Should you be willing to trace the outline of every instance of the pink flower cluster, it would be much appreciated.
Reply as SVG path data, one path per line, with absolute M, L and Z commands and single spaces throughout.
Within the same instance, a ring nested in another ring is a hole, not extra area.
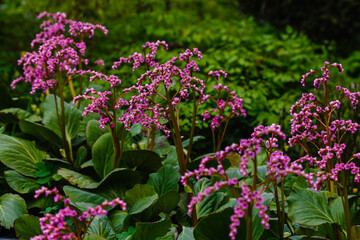
M 299 145 L 306 149 L 307 155 L 295 161 L 300 163 L 306 161 L 311 165 L 316 164 L 315 166 L 326 172 L 318 172 L 315 186 L 318 190 L 325 180 L 338 181 L 338 174 L 345 169 L 350 171 L 351 174 L 355 175 L 354 181 L 359 181 L 359 168 L 352 163 L 348 163 L 341 157 L 346 148 L 346 144 L 342 142 L 344 135 L 348 133 L 355 134 L 360 128 L 359 124 L 350 120 L 334 119 L 332 114 L 340 108 L 343 100 L 348 98 L 353 107 L 356 108 L 360 96 L 360 92 L 356 92 L 352 93 L 346 88 L 339 86 L 332 90 L 327 89 L 326 82 L 330 81 L 329 67 L 338 67 L 340 74 L 343 70 L 341 64 L 325 62 L 325 66 L 320 69 L 324 72 L 319 79 L 315 79 L 314 86 L 317 91 L 320 84 L 324 84 L 324 91 L 326 102 L 322 102 L 311 93 L 304 93 L 299 101 L 294 104 L 291 109 L 291 115 L 294 117 L 291 120 L 291 132 L 292 136 L 289 140 L 290 146 Z M 329 92 L 336 89 L 345 95 L 340 99 L 335 99 L 330 102 L 330 97 Z M 318 156 L 309 156 L 308 142 L 316 146 Z M 310 72 L 304 75 L 301 81 L 304 86 L 306 77 L 313 74 L 321 76 L 312 69 Z M 328 164 L 331 160 L 331 166 Z
M 234 207 L 234 214 L 230 217 L 231 221 L 230 227 L 230 231 L 229 235 L 232 240 L 234 240 L 236 236 L 237 232 L 237 228 L 240 224 L 240 218 L 244 218 L 246 210 L 249 208 L 249 203 L 253 202 L 255 208 L 259 209 L 259 214 L 258 214 L 261 219 L 261 224 L 265 226 L 266 230 L 267 229 L 271 228 L 268 222 L 269 218 L 269 216 L 266 212 L 267 208 L 266 206 L 262 204 L 264 200 L 265 199 L 261 196 L 259 191 L 254 191 L 252 192 L 250 188 L 246 183 L 242 183 L 241 186 L 242 191 L 241 194 L 242 198 L 238 198 L 237 201 L 238 205 Z
M 321 68 L 322 74 L 319 74 L 315 71 L 311 69 L 310 72 L 309 72 L 302 76 L 301 83 L 304 87 L 305 85 L 306 80 L 310 75 L 314 75 L 318 77 L 314 80 L 314 88 L 315 90 L 319 89 L 320 85 L 324 84 L 325 82 L 329 82 L 330 80 L 330 72 L 329 67 L 334 67 L 338 68 L 340 74 L 341 73 L 343 72 L 342 64 L 334 63 L 330 64 L 330 63 L 326 61 L 324 67 Z
M 145 55 L 135 52 L 127 58 L 121 57 L 120 56 L 119 61 L 115 62 L 114 63 L 112 67 L 114 70 L 118 68 L 123 62 L 126 63 L 133 63 L 133 71 L 135 71 L 140 65 L 144 63 L 148 64 L 149 67 L 156 67 L 159 65 L 154 59 L 157 52 L 158 47 L 163 44 L 165 50 L 169 49 L 168 48 L 167 42 L 158 40 L 157 42 L 146 42 L 146 43 L 143 47 Z M 146 49 L 148 49 L 148 53 L 146 53 Z
M 212 109 L 211 111 L 206 110 L 200 115 L 203 117 L 203 121 L 206 121 L 208 119 L 212 119 L 210 125 L 213 131 L 217 127 L 221 126 L 222 123 L 227 121 L 233 115 L 237 117 L 241 114 L 245 117 L 247 116 L 242 104 L 244 100 L 236 95 L 235 91 L 230 92 L 228 86 L 223 86 L 220 82 L 218 85 L 214 85 L 213 88 L 216 89 L 218 98 L 216 99 L 208 95 L 204 95 L 204 100 L 211 99 L 217 104 L 217 107 Z M 212 72 L 208 74 L 216 77 L 216 78 L 220 77 L 220 72 L 225 76 L 227 75 L 225 71 L 220 70 Z M 221 99 L 221 92 L 225 91 L 228 92 L 226 99 L 227 100 Z M 229 107 L 230 110 L 226 110 L 226 107 Z M 211 118 L 211 114 L 213 117 Z
M 273 151 L 277 146 L 278 137 L 285 141 L 285 135 L 281 130 L 279 125 L 272 124 L 271 126 L 259 126 L 255 128 L 251 138 L 247 139 L 241 139 L 239 144 L 234 143 L 230 146 L 226 147 L 223 151 L 216 152 L 213 156 L 206 156 L 202 159 L 198 169 L 185 173 L 181 180 L 182 184 L 185 186 L 191 177 L 195 177 L 198 181 L 203 176 L 209 177 L 214 176 L 221 177 L 223 180 L 215 182 L 213 186 L 210 186 L 196 196 L 192 198 L 188 206 L 189 210 L 189 214 L 193 211 L 194 205 L 201 202 L 205 197 L 221 188 L 228 187 L 238 187 L 238 179 L 235 178 L 229 179 L 227 175 L 226 170 L 223 165 L 223 161 L 232 153 L 240 154 L 239 171 L 244 177 L 248 177 L 248 165 L 250 160 L 256 161 L 256 155 L 260 152 L 262 147 L 268 153 L 269 158 L 266 163 L 267 169 L 266 181 L 271 180 L 278 180 L 285 177 L 289 174 L 293 174 L 304 177 L 312 188 L 316 186 L 312 180 L 314 174 L 306 174 L 300 164 L 290 161 L 290 158 L 279 151 Z M 238 205 L 234 209 L 234 214 L 231 218 L 230 232 L 229 236 L 234 239 L 237 232 L 237 228 L 240 223 L 239 219 L 244 217 L 246 211 L 251 201 L 256 208 L 260 209 L 259 215 L 262 219 L 262 224 L 267 228 L 269 227 L 268 216 L 265 211 L 268 208 L 262 204 L 263 200 L 260 193 L 266 189 L 261 191 L 255 190 L 251 190 L 249 186 L 242 182 L 241 187 L 241 196 L 236 196 Z M 205 167 L 209 161 L 217 161 L 217 167 Z M 267 140 L 262 139 L 267 135 Z
M 36 190 L 34 198 L 38 198 L 42 194 L 49 195 L 54 193 L 54 202 L 63 201 L 65 207 L 59 210 L 55 215 L 47 213 L 45 217 L 40 218 L 40 226 L 43 233 L 44 234 L 36 236 L 30 239 L 33 240 L 47 240 L 70 239 L 74 239 L 78 236 L 87 233 L 74 233 L 73 231 L 65 220 L 66 217 L 70 217 L 73 221 L 77 221 L 81 222 L 81 226 L 86 228 L 92 221 L 95 216 L 100 216 L 107 215 L 107 211 L 103 208 L 110 207 L 114 208 L 118 204 L 124 212 L 126 209 L 126 203 L 118 198 L 113 200 L 109 202 L 106 200 L 100 205 L 93 208 L 89 206 L 88 209 L 79 216 L 78 217 L 78 212 L 70 207 L 70 199 L 68 198 L 64 199 L 56 188 L 50 190 L 45 187 L 41 187 L 43 188 Z
M 77 22 L 66 18 L 66 13 L 57 13 L 53 14 L 45 12 L 39 15 L 39 18 L 46 17 L 50 18 L 50 20 L 45 20 L 40 27 L 44 30 L 37 34 L 31 45 L 34 48 L 36 44 L 39 44 L 38 51 L 28 52 L 18 61 L 18 65 L 23 65 L 23 73 L 24 75 L 12 81 L 11 87 L 14 88 L 18 82 L 23 81 L 32 85 L 32 91 L 29 93 L 33 94 L 40 89 L 44 92 L 50 88 L 54 88 L 56 85 L 57 74 L 63 72 L 68 76 L 74 74 L 78 65 L 82 62 L 87 64 L 88 60 L 81 58 L 85 55 L 86 45 L 83 39 L 85 36 L 92 37 L 93 33 L 96 28 L 101 29 L 106 35 L 107 32 L 106 28 L 100 25 L 95 25 L 88 23 Z M 69 24 L 68 35 L 66 29 Z

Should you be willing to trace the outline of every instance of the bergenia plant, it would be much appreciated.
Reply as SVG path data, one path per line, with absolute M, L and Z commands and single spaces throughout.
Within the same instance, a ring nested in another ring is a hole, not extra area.
M 315 187 L 312 180 L 313 175 L 305 172 L 300 164 L 290 161 L 290 158 L 280 151 L 276 150 L 278 140 L 286 140 L 285 134 L 280 130 L 280 126 L 274 124 L 266 127 L 261 125 L 255 128 L 251 138 L 247 139 L 242 139 L 239 144 L 233 144 L 220 151 L 216 152 L 214 156 L 207 156 L 202 159 L 198 169 L 185 173 L 181 180 L 184 186 L 188 184 L 193 176 L 198 180 L 202 177 L 210 177 L 214 176 L 215 183 L 207 188 L 196 196 L 192 198 L 188 206 L 190 215 L 194 210 L 194 206 L 202 201 L 205 197 L 221 188 L 229 188 L 238 204 L 234 207 L 234 212 L 231 218 L 230 231 L 229 235 L 231 239 L 235 239 L 237 232 L 237 228 L 240 224 L 240 219 L 244 218 L 246 226 L 246 239 L 253 239 L 252 217 L 253 207 L 258 208 L 261 221 L 265 228 L 269 228 L 269 217 L 266 212 L 267 208 L 263 203 L 264 199 L 261 194 L 269 190 L 272 185 L 276 201 L 280 232 L 279 236 L 283 237 L 284 211 L 284 178 L 289 174 L 293 174 L 304 177 L 308 182 L 310 187 Z M 237 178 L 229 178 L 227 171 L 224 166 L 224 160 L 234 153 L 239 155 L 238 171 L 243 177 L 239 179 Z M 258 176 L 258 156 L 262 150 L 266 152 L 266 162 L 267 172 L 264 180 L 260 180 Z M 207 163 L 211 161 L 217 161 L 217 167 L 207 167 Z M 249 185 L 245 179 L 251 177 L 250 173 L 252 173 L 252 183 Z M 280 185 L 281 193 L 278 193 L 278 185 Z M 251 161 L 252 167 L 248 167 Z M 280 206 L 280 196 L 282 205 Z M 222 180 L 215 180 L 220 178 Z
M 107 29 L 100 25 L 95 25 L 88 23 L 79 22 L 66 18 L 66 14 L 58 12 L 54 14 L 44 12 L 39 15 L 39 18 L 48 17 L 41 25 L 42 31 L 36 35 L 36 38 L 32 41 L 31 45 L 36 51 L 26 53 L 18 62 L 19 65 L 23 65 L 23 74 L 25 75 L 14 80 L 11 85 L 13 89 L 19 82 L 24 81 L 31 84 L 32 88 L 30 93 L 33 94 L 38 90 L 42 90 L 43 93 L 50 91 L 54 96 L 57 117 L 67 161 L 73 164 L 74 160 L 72 149 L 71 139 L 68 139 L 65 124 L 65 110 L 64 89 L 69 83 L 73 93 L 72 80 L 79 76 L 79 90 L 82 94 L 82 78 L 83 72 L 82 67 L 83 63 L 87 65 L 89 60 L 85 58 L 86 47 L 85 38 L 91 38 L 94 34 L 94 29 L 99 29 L 107 34 Z M 56 96 L 56 94 L 60 99 L 60 104 Z M 61 110 L 59 113 L 59 105 Z
M 80 99 L 89 99 L 92 101 L 85 109 L 83 116 L 89 113 L 97 113 L 102 116 L 99 121 L 101 129 L 104 129 L 105 125 L 116 129 L 116 125 L 120 123 L 122 129 L 130 130 L 131 126 L 138 123 L 148 129 L 148 135 L 147 143 L 149 149 L 152 150 L 155 140 L 155 131 L 163 131 L 166 137 L 172 136 L 176 149 L 181 174 L 185 173 L 190 157 L 196 124 L 198 106 L 210 97 L 204 94 L 206 82 L 194 76 L 200 69 L 193 58 L 196 57 L 200 61 L 202 57 L 201 52 L 197 48 L 189 49 L 168 61 L 161 64 L 155 60 L 158 48 L 162 45 L 166 51 L 169 46 L 163 41 L 158 41 L 154 43 L 147 42 L 143 47 L 143 53 L 136 52 L 132 55 L 126 58 L 120 57 L 119 61 L 115 62 L 112 68 L 116 69 L 124 63 L 132 63 L 134 72 L 143 64 L 147 71 L 141 75 L 133 86 L 126 88 L 116 96 L 116 88 L 121 82 L 117 77 L 112 75 L 109 77 L 100 73 L 96 73 L 90 78 L 91 81 L 97 78 L 109 81 L 113 91 L 97 92 L 93 89 L 87 89 L 84 94 L 76 97 L 74 102 Z M 191 100 L 193 105 L 192 114 L 192 125 L 189 140 L 189 144 L 186 153 L 183 148 L 179 121 L 180 115 L 179 111 L 181 102 Z M 225 122 L 227 123 L 231 116 L 240 114 L 245 115 L 245 111 L 242 108 L 242 99 L 237 97 L 234 91 L 229 93 L 225 101 L 219 99 L 218 107 L 221 115 L 224 115 L 224 108 L 228 106 L 232 109 L 230 113 L 224 119 L 218 120 L 218 124 Z M 119 156 L 115 162 L 119 163 L 122 150 L 121 146 L 117 147 L 121 135 L 112 130 L 115 155 Z M 208 77 L 212 75 L 219 79 L 221 73 L 226 75 L 225 71 L 220 71 L 209 72 Z M 222 140 L 227 126 L 220 131 L 221 138 L 218 144 L 220 146 Z M 120 116 L 115 115 L 118 109 L 124 110 Z M 87 73 L 94 73 L 88 70 Z
M 322 74 L 312 70 L 303 76 L 301 82 L 304 87 L 307 79 L 311 75 L 315 76 L 314 84 L 314 90 L 319 91 L 320 97 L 316 97 L 313 93 L 304 93 L 299 101 L 292 106 L 291 111 L 292 118 L 291 132 L 292 136 L 289 140 L 290 146 L 299 145 L 307 153 L 296 161 L 300 163 L 307 162 L 310 167 L 318 169 L 317 174 L 316 188 L 321 189 L 324 183 L 329 192 L 339 194 L 343 199 L 343 203 L 347 228 L 347 237 L 351 240 L 351 224 L 348 188 L 351 181 L 359 182 L 360 174 L 360 170 L 355 161 L 360 158 L 360 153 L 352 153 L 350 158 L 345 158 L 346 147 L 345 140 L 347 135 L 357 134 L 359 130 L 360 125 L 351 119 L 338 119 L 336 114 L 342 105 L 346 104 L 346 100 L 350 101 L 351 106 L 355 109 L 357 108 L 360 92 L 351 92 L 346 88 L 339 85 L 330 90 L 330 68 L 337 68 L 340 74 L 343 72 L 342 64 L 325 62 L 325 66 L 321 68 Z
M 105 200 L 101 205 L 97 205 L 95 208 L 88 206 L 86 211 L 82 212 L 70 205 L 70 198 L 64 198 L 60 193 L 58 189 L 54 188 L 51 190 L 43 186 L 41 189 L 37 190 L 34 197 L 39 198 L 43 193 L 46 197 L 54 194 L 53 201 L 56 202 L 63 201 L 64 207 L 58 211 L 55 215 L 48 213 L 40 219 L 40 227 L 43 234 L 31 238 L 31 240 L 47 240 L 70 239 L 81 240 L 85 239 L 89 228 L 95 217 L 107 215 L 109 209 L 113 208 L 118 204 L 124 212 L 126 209 L 126 203 L 118 198 L 111 201 Z M 68 221 L 70 219 L 74 226 L 74 230 L 71 226 Z

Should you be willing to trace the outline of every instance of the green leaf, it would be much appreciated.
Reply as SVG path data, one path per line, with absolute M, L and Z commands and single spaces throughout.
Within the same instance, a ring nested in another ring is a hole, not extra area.
M 38 177 L 46 177 L 50 175 L 51 173 L 49 170 L 45 169 L 46 170 L 41 170 L 36 173 L 35 176 Z
M 178 191 L 178 182 L 180 179 L 180 177 L 176 170 L 171 166 L 170 165 L 166 165 L 161 168 L 157 172 L 150 175 L 149 178 L 148 184 L 154 187 L 155 191 L 160 195 L 162 195 L 169 191 Z
M 101 178 L 105 177 L 112 169 L 113 171 L 114 159 L 114 153 L 112 139 L 111 133 L 108 133 L 104 134 L 97 140 L 93 146 L 92 151 L 94 169 Z
M 134 169 L 147 175 L 150 173 L 156 172 L 162 165 L 162 160 L 158 154 L 152 151 L 146 150 L 128 150 L 130 151 L 125 151 L 122 156 L 121 163 L 125 165 L 124 167 L 131 168 L 129 169 Z
M 335 200 L 330 201 L 330 207 L 328 204 L 329 198 L 333 198 L 337 196 L 329 192 L 323 191 L 318 192 L 318 191 L 307 189 L 302 189 L 296 188 L 291 194 L 288 199 L 289 206 L 288 213 L 291 220 L 297 223 L 308 226 L 316 226 L 325 223 L 336 223 L 342 225 L 344 217 L 343 207 L 341 201 L 335 199 Z
M 110 131 L 108 130 L 110 129 L 106 128 L 103 130 L 99 127 L 100 125 L 101 124 L 97 121 L 99 120 L 91 119 L 87 124 L 85 133 L 87 145 L 90 147 L 88 148 L 92 148 L 94 144 L 97 140 L 100 137 L 104 134 L 108 132 Z
M 193 233 L 196 240 L 212 240 L 225 239 L 229 239 L 229 234 L 230 230 L 229 226 L 231 222 L 230 217 L 233 213 L 233 209 L 227 207 L 227 209 L 213 213 L 212 213 L 205 217 L 200 220 L 194 229 Z M 245 233 L 240 233 L 242 234 L 237 234 L 236 239 L 243 239 L 243 236 L 238 238 L 238 235 L 242 235 Z
M 86 203 L 86 205 L 97 206 L 95 205 L 99 205 L 106 199 L 98 194 L 93 193 L 83 190 L 70 186 L 65 186 L 63 189 L 65 193 L 66 196 L 74 203 Z M 77 204 L 76 205 L 80 208 L 82 207 Z M 84 210 L 86 210 L 86 206 L 85 205 Z
M 169 191 L 159 197 L 153 207 L 152 212 L 153 210 L 153 215 L 157 215 L 162 212 L 165 213 L 169 214 L 172 210 L 176 208 L 177 205 L 180 200 L 180 194 L 176 191 Z
M 113 211 L 108 214 L 109 218 L 112 223 L 112 224 L 114 227 L 118 232 L 121 231 L 124 225 L 124 222 L 126 218 L 128 215 L 128 213 L 118 210 L 114 211 Z
M 22 215 L 16 219 L 14 225 L 16 236 L 19 240 L 27 240 L 35 236 L 42 234 L 40 227 L 39 217 L 28 215 Z
M 183 225 L 182 230 L 182 231 L 177 239 L 178 240 L 195 240 L 194 235 L 193 233 L 194 229 L 193 227 L 184 227 Z
M 105 238 L 105 239 L 112 240 L 116 239 L 115 233 L 111 225 L 109 218 L 105 215 L 105 216 L 98 217 L 100 216 L 96 216 L 90 225 L 89 230 L 88 228 L 88 233 L 94 233 Z
M 36 180 L 22 175 L 15 171 L 11 170 L 7 170 L 6 172 L 5 170 L 5 178 L 8 184 L 11 188 L 17 192 L 24 194 L 29 192 L 34 191 L 40 188 L 40 185 L 36 184 Z
M 158 196 L 152 186 L 146 184 L 142 185 L 141 184 L 137 184 L 131 189 L 126 192 L 124 200 L 128 205 L 130 214 L 137 214 L 143 211 L 148 208 L 154 203 Z
M 40 121 L 41 121 L 41 117 L 36 115 L 31 115 L 30 113 L 23 109 L 19 108 L 8 108 L 0 111 L 0 122 L 4 123 L 5 124 L 13 123 L 13 124 L 17 123 L 22 120 L 26 120 L 31 122 Z
M 137 124 L 132 125 L 130 129 L 130 132 L 132 137 L 136 136 L 136 135 L 141 133 L 142 127 L 143 126 L 139 123 L 135 123 Z
M 112 171 L 100 182 L 98 187 L 96 188 L 99 189 L 103 189 L 110 188 L 114 190 L 118 187 L 122 186 L 127 188 L 137 183 L 141 180 L 141 178 L 139 174 L 132 170 L 123 168 L 117 168 Z
M 8 193 L 3 195 L 0 198 L 0 225 L 8 229 L 10 229 L 10 227 L 13 227 L 15 219 L 19 217 L 20 215 L 28 213 L 27 212 L 27 210 L 25 201 L 19 195 L 11 194 Z
M 171 225 L 171 221 L 169 219 L 165 218 L 155 222 L 138 222 L 136 223 L 135 232 L 133 237 L 132 240 L 145 240 L 143 239 L 150 240 L 154 240 L 158 237 L 164 236 L 168 231 Z
M 86 158 L 87 154 L 87 149 L 83 146 L 79 147 L 78 149 L 76 158 L 75 163 L 76 166 L 81 166 L 84 162 Z
M 84 240 L 105 240 L 107 239 L 99 235 L 92 233 L 87 233 L 85 236 Z
M 133 205 L 129 211 L 129 214 L 133 214 L 132 215 L 140 213 L 147 209 L 155 202 L 158 197 L 159 196 L 155 193 L 154 195 L 142 198 L 136 201 Z
M 130 240 L 131 238 L 131 237 L 135 231 L 135 228 L 131 226 L 129 227 L 127 232 L 122 232 L 122 233 L 117 235 L 118 240 Z
M 48 142 L 55 145 L 56 146 L 60 147 L 62 146 L 62 142 L 60 137 L 54 132 L 50 129 L 43 125 L 25 120 L 21 120 L 19 123 L 19 126 L 22 132 L 29 134 L 36 137 L 36 138 L 41 140 L 45 142 Z
M 79 173 L 72 170 L 67 169 L 63 168 L 60 168 L 57 173 L 68 181 L 73 185 L 82 188 L 95 188 L 100 184 L 94 180 L 89 176 L 84 175 Z
M 44 125 L 56 133 L 60 137 L 62 136 L 58 121 L 56 110 L 55 100 L 54 99 L 54 95 L 49 94 L 41 106 L 41 110 L 43 113 L 43 121 Z M 67 142 L 71 142 L 71 139 L 75 137 L 79 130 L 82 117 L 82 112 L 72 105 L 65 102 L 65 120 L 66 138 Z M 58 109 L 59 115 L 61 119 L 60 99 L 61 98 L 57 97 Z
M 30 177 L 34 177 L 38 170 L 36 163 L 40 162 L 46 157 L 46 153 L 40 150 L 35 147 L 35 143 L 13 137 L 2 134 L 0 134 L 0 161 L 8 167 L 13 169 L 22 174 Z
M 218 209 L 219 205 L 223 200 L 226 195 L 227 194 L 220 192 L 216 192 L 218 193 L 213 193 L 203 199 L 199 205 L 198 204 L 197 213 L 198 219 L 199 219 L 211 213 L 216 211 Z

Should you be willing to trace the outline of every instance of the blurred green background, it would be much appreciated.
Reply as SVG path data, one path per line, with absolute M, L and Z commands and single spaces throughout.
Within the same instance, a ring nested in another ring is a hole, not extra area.
M 32 111 L 31 104 L 37 104 L 41 93 L 29 97 L 29 86 L 22 85 L 15 90 L 8 90 L 12 80 L 21 74 L 21 70 L 17 65 L 17 60 L 26 51 L 31 51 L 30 43 L 39 29 L 41 21 L 36 18 L 41 11 L 55 12 L 59 11 L 64 12 L 72 19 L 105 25 L 109 31 L 109 35 L 95 34 L 95 40 L 89 41 L 87 57 L 93 60 L 104 59 L 106 67 L 101 70 L 105 73 L 114 73 L 119 75 L 124 84 L 131 84 L 141 72 L 133 74 L 130 68 L 122 68 L 115 72 L 111 70 L 111 64 L 121 56 L 127 56 L 136 51 L 141 51 L 141 46 L 147 41 L 165 40 L 169 45 L 169 51 L 160 53 L 165 59 L 188 48 L 198 47 L 203 53 L 204 59 L 198 64 L 205 75 L 209 70 L 223 69 L 230 74 L 225 83 L 243 97 L 248 115 L 247 119 L 241 118 L 231 122 L 232 133 L 226 141 L 232 142 L 249 133 L 256 124 L 281 123 L 285 131 L 289 131 L 289 109 L 303 91 L 307 91 L 312 87 L 304 88 L 300 85 L 301 75 L 312 69 L 319 69 L 326 60 L 332 62 L 341 62 L 345 70 L 344 74 L 335 76 L 337 80 L 341 80 L 344 86 L 358 88 L 360 69 L 360 40 L 359 1 L 353 0 L 329 1 L 317 0 L 309 1 L 275 0 L 262 1 L 256 0 L 131 0 L 2 0 L 0 6 L 0 74 L 2 102 L 0 109 L 11 107 L 15 102 L 11 99 L 22 98 L 22 107 Z M 184 108 L 183 128 L 186 132 L 189 124 L 187 116 L 192 113 Z M 206 124 L 197 134 L 205 135 Z M 13 98 L 7 98 L 8 93 Z

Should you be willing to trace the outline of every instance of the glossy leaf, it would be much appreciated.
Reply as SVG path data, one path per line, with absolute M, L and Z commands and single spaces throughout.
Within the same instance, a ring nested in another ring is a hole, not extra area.
M 88 228 L 88 233 L 92 233 L 97 234 L 97 235 L 109 240 L 114 240 L 116 239 L 115 232 L 111 225 L 109 218 L 105 215 L 105 216 L 98 217 L 100 216 L 96 216 L 90 225 L 89 230 Z
M 53 131 L 60 137 L 62 136 L 58 121 L 56 110 L 55 100 L 54 99 L 54 95 L 49 94 L 41 105 L 41 109 L 43 113 L 43 121 L 44 125 L 51 129 Z M 72 105 L 65 102 L 65 119 L 66 139 L 69 143 L 76 135 L 80 127 L 80 123 L 82 118 L 82 114 L 80 110 L 77 109 Z M 57 96 L 58 109 L 59 115 L 61 119 L 60 99 Z
M 178 191 L 178 182 L 180 179 L 180 177 L 176 170 L 171 166 L 170 165 L 166 165 L 164 166 L 158 170 L 158 172 L 151 174 L 149 178 L 148 184 L 154 187 L 155 191 L 160 195 L 164 194 L 169 191 Z
M 182 231 L 177 239 L 178 240 L 195 240 L 194 235 L 193 233 L 194 229 L 193 227 L 182 227 Z
M 40 150 L 35 147 L 35 143 L 25 140 L 1 134 L 0 133 L 0 161 L 8 167 L 13 169 L 18 172 L 26 176 L 34 177 L 38 170 L 36 163 L 41 162 L 46 157 L 46 153 Z
M 15 219 L 16 219 L 23 214 L 26 214 L 27 212 L 26 204 L 24 200 L 18 195 L 8 193 L 3 195 L 0 198 L 0 225 L 4 227 L 5 228 L 10 229 L 10 227 L 13 227 Z
M 5 170 L 5 178 L 9 186 L 14 190 L 19 193 L 25 194 L 36 190 L 40 188 L 40 185 L 37 184 L 35 179 L 30 178 L 26 177 L 15 171 L 11 170 L 7 170 L 6 172 Z
M 93 144 L 92 152 L 94 169 L 101 178 L 103 178 L 109 173 L 113 170 L 114 160 L 114 153 L 112 139 L 111 133 L 107 133 L 103 135 L 95 142 L 94 146 Z
M 95 188 L 100 184 L 94 180 L 89 176 L 84 175 L 79 173 L 72 170 L 67 169 L 63 168 L 60 168 L 57 173 L 68 181 L 73 185 L 82 188 Z
M 60 147 L 62 146 L 62 142 L 60 137 L 54 132 L 50 129 L 43 125 L 25 120 L 23 120 L 19 122 L 19 126 L 22 132 L 29 134 L 43 141 L 48 142 L 55 145 L 56 146 Z
M 125 165 L 125 167 L 132 169 L 136 169 L 136 171 L 142 172 L 146 174 L 146 175 L 150 173 L 156 172 L 162 165 L 162 160 L 158 154 L 152 151 L 146 150 L 131 150 L 123 152 L 121 163 Z
M 136 223 L 135 232 L 133 237 L 132 240 L 143 240 L 145 239 L 150 240 L 154 240 L 158 237 L 164 236 L 168 231 L 171 225 L 171 221 L 169 219 L 165 218 L 155 222 L 138 222 Z
M 86 233 L 84 240 L 106 240 L 106 238 L 101 236 L 97 234 L 92 233 L 88 233 L 87 235 Z
M 14 225 L 16 236 L 19 240 L 27 240 L 35 236 L 42 234 L 40 227 L 39 217 L 34 216 L 30 215 L 22 215 L 16 219 Z
M 318 192 L 318 191 L 307 189 L 302 189 L 296 188 L 291 194 L 288 199 L 289 207 L 288 213 L 291 220 L 297 223 L 304 225 L 311 226 L 315 226 L 320 225 L 324 223 L 336 223 L 343 226 L 344 216 L 343 207 L 341 201 L 336 199 L 330 201 L 330 204 L 328 204 L 329 198 L 339 197 L 329 192 L 323 191 Z
M 106 127 L 103 131 L 100 127 L 99 128 L 100 124 L 98 121 L 98 120 L 93 119 L 89 121 L 88 122 L 86 128 L 85 134 L 86 138 L 86 141 L 89 147 L 92 148 L 94 144 L 97 140 L 99 137 L 108 132 L 109 132 L 109 129 L 107 128 Z

